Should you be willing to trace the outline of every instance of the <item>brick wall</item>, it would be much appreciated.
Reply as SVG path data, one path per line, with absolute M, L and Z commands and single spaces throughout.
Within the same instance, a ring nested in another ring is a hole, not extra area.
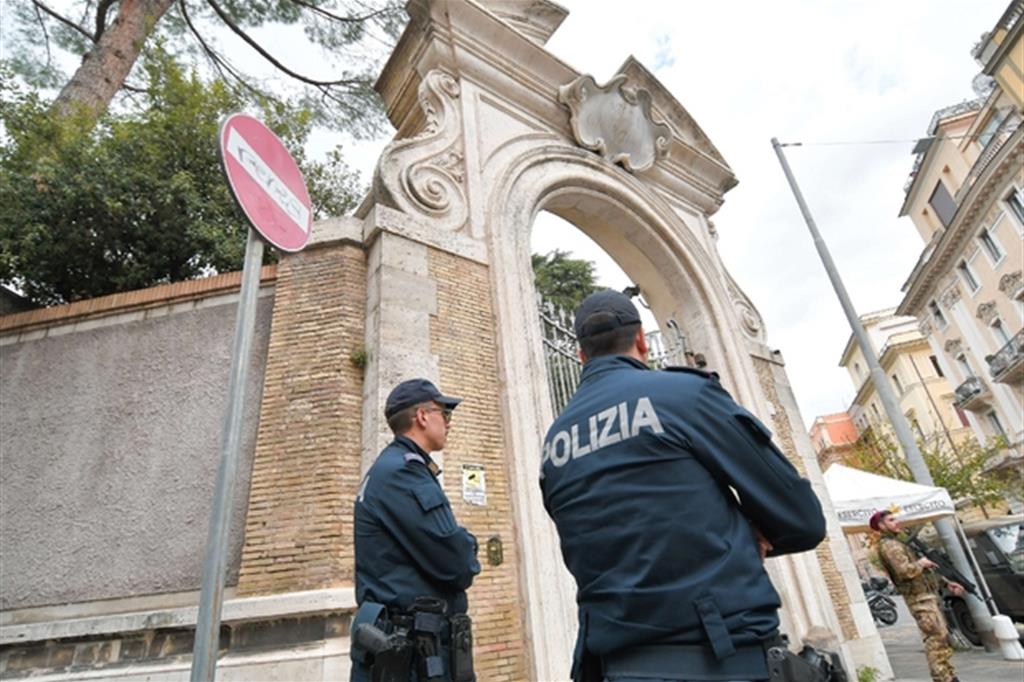
M 363 349 L 366 288 L 366 263 L 362 248 L 352 245 L 333 245 L 284 256 L 278 266 L 276 293 L 238 588 L 239 595 L 276 593 L 353 583 L 352 505 L 360 480 L 362 370 L 351 361 L 352 353 Z
M 474 657 L 478 680 L 515 681 L 528 679 L 523 619 L 518 577 L 518 554 L 509 489 L 509 457 L 514 455 L 504 452 L 500 412 L 495 324 L 487 266 L 431 248 L 428 258 L 429 274 L 437 283 L 437 314 L 430 319 L 431 349 L 439 358 L 441 389 L 466 399 L 456 410 L 444 456 L 444 485 L 458 520 L 476 535 L 481 545 L 481 571 L 469 593 L 470 613 L 474 622 Z M 470 505 L 462 499 L 461 467 L 465 463 L 485 467 L 487 506 Z M 498 566 L 489 566 L 485 554 L 486 541 L 493 536 L 500 536 L 505 560 Z
M 793 438 L 793 428 L 778 392 L 771 363 L 755 357 L 753 360 L 759 383 L 765 395 L 776 407 L 776 411 L 772 418 L 775 443 L 779 444 L 789 460 L 802 475 L 806 476 L 806 467 L 797 452 Z M 820 544 L 815 551 L 830 597 L 842 629 L 842 637 L 846 640 L 856 639 L 859 635 L 853 616 L 848 595 L 843 578 L 838 569 L 832 541 L 827 541 Z

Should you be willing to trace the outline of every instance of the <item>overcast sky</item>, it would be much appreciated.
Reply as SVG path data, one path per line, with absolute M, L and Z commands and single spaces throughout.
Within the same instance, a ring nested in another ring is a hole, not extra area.
M 899 305 L 901 288 L 924 246 L 909 218 L 897 218 L 911 165 L 914 140 L 926 134 L 931 115 L 939 108 L 975 97 L 971 82 L 980 69 L 969 51 L 1006 9 L 1008 0 L 792 0 L 717 2 L 678 0 L 560 0 L 570 13 L 546 47 L 579 71 L 605 83 L 632 53 L 674 94 L 723 155 L 740 181 L 713 219 L 719 234 L 719 248 L 727 267 L 764 317 L 769 345 L 782 351 L 806 426 L 818 415 L 846 410 L 856 388 L 838 362 L 850 331 L 771 146 L 771 137 L 805 145 L 786 148 L 787 157 L 857 309 L 861 314 Z M 562 248 L 598 262 L 603 283 L 620 289 L 627 280 L 599 248 L 568 225 L 561 231 L 548 222 L 544 238 L 534 238 L 535 252 Z M 368 177 L 381 144 L 365 143 L 351 147 L 353 162 Z

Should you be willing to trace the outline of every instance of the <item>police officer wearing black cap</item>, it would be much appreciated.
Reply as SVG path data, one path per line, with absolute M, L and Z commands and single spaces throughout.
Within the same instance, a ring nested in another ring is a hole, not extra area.
M 360 606 L 352 628 L 352 682 L 391 679 L 443 682 L 473 680 L 466 591 L 480 570 L 475 537 L 457 523 L 437 477 L 440 471 L 428 453 L 444 449 L 452 414 L 461 399 L 442 395 L 433 383 L 425 379 L 414 379 L 397 384 L 386 399 L 385 416 L 395 438 L 381 453 L 362 481 L 354 507 L 356 598 Z
M 648 349 L 637 310 L 627 296 L 607 289 L 587 297 L 577 311 L 574 324 L 584 365 L 579 388 L 547 433 L 542 452 L 541 487 L 546 509 L 558 528 L 565 565 L 576 579 L 579 629 L 572 670 L 573 681 L 694 680 L 767 680 L 766 648 L 777 644 L 780 600 L 762 564 L 764 557 L 813 549 L 825 536 L 825 523 L 819 503 L 809 485 L 771 442 L 769 429 L 730 398 L 715 375 L 688 368 L 652 372 L 645 363 Z

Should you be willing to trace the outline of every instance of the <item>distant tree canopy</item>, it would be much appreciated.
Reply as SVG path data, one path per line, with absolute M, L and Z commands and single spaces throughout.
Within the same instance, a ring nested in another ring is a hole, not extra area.
M 247 224 L 230 195 L 219 164 L 217 135 L 221 119 L 244 105 L 237 94 L 222 81 L 207 83 L 156 49 L 144 65 L 144 90 L 120 113 L 54 115 L 48 102 L 16 85 L 10 73 L 0 72 L 0 123 L 6 139 L 0 139 L 0 269 L 0 282 L 19 289 L 36 304 L 56 304 L 241 268 Z M 347 213 L 362 193 L 354 173 L 344 164 L 337 148 L 322 162 L 309 162 L 303 150 L 314 114 L 266 100 L 261 115 L 299 161 L 311 193 L 316 218 Z
M 988 471 L 988 466 L 1006 447 L 1005 440 L 996 438 L 983 446 L 971 437 L 953 447 L 943 434 L 934 434 L 918 441 L 918 446 L 936 486 L 944 487 L 954 500 L 965 499 L 980 507 L 1003 501 L 1020 483 L 1019 478 L 1005 472 Z M 861 437 L 845 461 L 851 467 L 906 481 L 914 480 L 906 460 L 893 434 L 879 427 L 874 427 Z
M 125 90 L 137 93 L 145 89 L 143 74 L 135 67 L 141 56 L 143 62 L 156 49 L 180 59 L 206 62 L 210 76 L 219 78 L 238 100 L 250 103 L 288 105 L 310 112 L 318 123 L 356 134 L 377 132 L 383 120 L 371 86 L 382 54 L 386 54 L 406 17 L 398 0 L 81 0 L 64 4 L 59 10 L 40 0 L 25 0 L 10 4 L 10 19 L 14 30 L 10 32 L 7 65 L 34 87 L 61 88 L 51 107 L 59 115 L 76 114 L 79 125 L 87 125 L 107 110 L 116 94 Z M 301 27 L 309 46 L 321 48 L 318 55 L 306 55 L 301 68 L 287 62 L 298 57 L 281 55 L 282 41 L 270 41 L 254 31 L 272 25 Z M 229 57 L 221 42 L 224 36 L 233 36 L 254 58 L 291 86 L 291 100 L 279 82 L 271 82 L 238 65 L 248 60 Z M 62 51 L 78 57 L 75 73 L 68 79 L 57 58 Z
M 571 312 L 575 310 L 586 296 L 600 289 L 595 280 L 595 263 L 584 259 L 573 259 L 570 252 L 555 249 L 545 255 L 537 254 L 532 255 L 535 288 L 544 300 Z

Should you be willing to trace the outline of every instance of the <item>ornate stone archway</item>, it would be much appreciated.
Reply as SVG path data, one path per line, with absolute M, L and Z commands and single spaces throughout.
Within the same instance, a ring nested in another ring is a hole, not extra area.
M 540 438 L 551 418 L 529 266 L 529 231 L 537 213 L 546 209 L 570 220 L 602 246 L 639 285 L 660 322 L 677 320 L 736 397 L 771 425 L 788 456 L 813 481 L 831 515 L 821 476 L 777 353 L 767 347 L 759 314 L 729 275 L 717 253 L 712 216 L 736 181 L 726 162 L 685 110 L 638 61 L 628 59 L 612 83 L 602 88 L 545 51 L 543 45 L 565 17 L 564 10 L 545 0 L 414 0 L 408 5 L 412 19 L 376 86 L 399 133 L 380 158 L 372 192 L 354 220 L 367 251 L 366 367 L 363 410 L 363 462 L 365 468 L 389 436 L 380 417 L 387 389 L 403 377 L 426 374 L 466 398 L 464 433 L 457 432 L 443 456 L 449 472 L 467 464 L 482 465 L 496 493 L 484 509 L 461 503 L 456 480 L 445 481 L 459 514 L 477 535 L 503 542 L 505 562 L 486 567 L 472 594 L 482 679 L 566 679 L 574 634 L 573 586 L 561 564 L 557 540 L 541 503 L 537 484 Z M 784 600 L 783 625 L 795 641 L 814 628 L 824 628 L 841 644 L 848 663 L 890 670 L 838 525 L 830 523 L 830 539 L 815 553 L 771 561 L 768 568 Z

